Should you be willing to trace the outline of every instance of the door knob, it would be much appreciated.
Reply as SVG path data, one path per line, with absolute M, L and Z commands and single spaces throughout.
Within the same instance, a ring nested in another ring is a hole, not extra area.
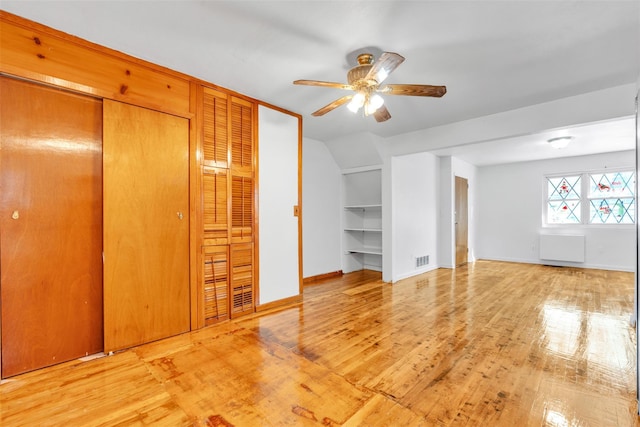
M 19 212 L 16 210 L 14 210 L 12 214 L 11 218 L 15 220 L 19 219 Z
M 180 220 L 184 219 L 183 218 L 183 216 L 182 212 L 177 212 L 177 215 Z

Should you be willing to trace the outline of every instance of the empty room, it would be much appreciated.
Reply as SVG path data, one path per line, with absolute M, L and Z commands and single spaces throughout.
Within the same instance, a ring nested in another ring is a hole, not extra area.
M 640 1 L 434 1 L 2 0 L 0 10 L 0 424 L 52 426 L 283 426 L 638 426 L 638 261 L 637 194 L 640 74 Z

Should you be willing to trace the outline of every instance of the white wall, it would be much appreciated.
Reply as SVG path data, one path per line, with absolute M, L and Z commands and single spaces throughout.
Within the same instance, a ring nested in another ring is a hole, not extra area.
M 382 161 L 378 150 L 378 146 L 383 139 L 378 136 L 368 132 L 362 132 L 333 139 L 329 141 L 324 142 L 333 156 L 340 169 L 345 170 L 363 167 L 380 165 Z
M 438 207 L 439 212 L 438 233 L 438 255 L 439 267 L 448 268 L 455 268 L 455 257 L 454 253 L 455 249 L 455 235 L 453 214 L 454 208 L 454 194 L 455 188 L 454 181 L 454 177 L 452 173 L 452 156 L 439 157 L 440 168 L 439 181 L 439 202 Z
M 429 153 L 418 153 L 409 155 L 393 157 L 391 161 L 391 194 L 392 204 L 391 208 L 392 222 L 391 239 L 393 263 L 392 282 L 437 268 L 438 264 L 437 241 L 439 161 L 437 157 Z M 430 264 L 419 268 L 415 267 L 415 257 L 430 255 Z
M 476 235 L 475 246 L 477 258 L 532 263 L 543 263 L 539 258 L 538 234 L 542 231 L 557 234 L 584 234 L 586 243 L 585 263 L 553 263 L 557 265 L 573 265 L 581 267 L 633 271 L 635 267 L 635 235 L 631 226 L 614 227 L 596 226 L 556 226 L 544 228 L 542 223 L 544 174 L 582 172 L 607 168 L 625 167 L 634 168 L 635 156 L 632 151 L 614 153 L 492 166 L 478 168 L 477 176 L 476 209 Z
M 341 171 L 324 143 L 313 139 L 303 138 L 303 145 L 303 248 L 303 277 L 310 277 L 341 270 Z
M 259 219 L 259 303 L 264 304 L 300 294 L 298 223 L 298 218 L 293 215 L 293 207 L 299 204 L 298 197 L 298 121 L 297 117 L 260 105 L 258 110 L 259 136 L 259 167 L 258 171 L 259 189 L 258 215 Z

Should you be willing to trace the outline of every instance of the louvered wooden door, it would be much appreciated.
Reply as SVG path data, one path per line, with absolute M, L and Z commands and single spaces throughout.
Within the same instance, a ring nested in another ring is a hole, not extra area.
M 254 186 L 254 180 L 252 176 L 245 176 L 235 173 L 232 177 L 231 189 L 231 210 L 232 214 L 231 231 L 231 243 L 247 243 L 253 241 L 253 224 L 254 218 L 253 214 Z
M 113 101 L 104 100 L 104 307 L 105 351 L 121 349 L 188 331 L 190 327 L 189 278 L 189 183 L 188 178 L 189 120 L 182 118 Z
M 252 103 L 232 96 L 231 101 L 231 173 L 232 177 L 231 190 L 231 246 L 230 251 L 231 273 L 231 317 L 254 312 L 255 303 L 254 240 L 254 198 L 255 194 L 254 171 L 255 167 L 254 136 L 254 119 L 255 111 Z
M 229 241 L 229 209 L 228 198 L 230 182 L 228 169 L 204 167 L 202 176 L 203 182 L 203 218 L 204 246 L 217 245 L 226 245 Z
M 203 164 L 207 166 L 214 166 L 224 168 L 228 168 L 229 162 L 229 104 L 230 97 L 226 93 L 209 88 L 203 88 L 203 116 L 202 120 L 203 124 Z
M 202 91 L 202 170 L 201 177 L 203 246 L 201 256 L 201 295 L 202 307 L 199 311 L 205 324 L 252 312 L 255 306 L 254 255 L 253 251 L 255 199 L 255 107 L 253 103 L 221 91 L 204 87 Z
M 5 377 L 102 351 L 102 169 L 101 162 L 102 108 L 101 101 L 0 76 L 0 182 L 1 187 L 0 212 L 0 249 L 2 336 L 2 376 Z
M 232 215 L 231 238 L 231 243 L 247 243 L 253 241 L 254 208 L 253 203 L 254 195 L 254 105 L 239 98 L 231 97 L 231 161 L 232 187 L 231 211 Z
M 244 243 L 242 244 L 232 244 L 230 249 L 231 275 L 231 316 L 234 317 L 248 312 L 252 312 L 254 308 L 254 256 L 252 243 Z
M 229 259 L 228 246 L 205 246 L 203 253 L 204 275 L 204 312 L 205 324 L 210 324 L 222 320 L 229 319 Z

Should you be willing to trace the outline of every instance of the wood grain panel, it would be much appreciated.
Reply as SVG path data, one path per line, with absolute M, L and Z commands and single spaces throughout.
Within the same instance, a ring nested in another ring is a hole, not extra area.
M 189 122 L 185 119 L 117 102 L 104 100 L 104 305 L 105 351 L 117 350 L 187 331 L 190 325 L 189 306 L 189 227 L 188 180 Z
M 102 351 L 102 171 L 101 162 L 102 106 L 99 100 L 48 88 L 43 86 L 0 77 L 0 151 L 1 155 L 0 256 L 2 315 L 2 377 L 8 376 Z
M 189 107 L 189 79 L 165 71 L 158 67 L 91 43 L 25 20 L 20 20 L 5 12 L 0 11 L 0 44 L 2 48 L 2 59 L 0 63 L 0 71 L 6 73 L 67 88 L 78 91 L 185 116 L 190 116 Z

